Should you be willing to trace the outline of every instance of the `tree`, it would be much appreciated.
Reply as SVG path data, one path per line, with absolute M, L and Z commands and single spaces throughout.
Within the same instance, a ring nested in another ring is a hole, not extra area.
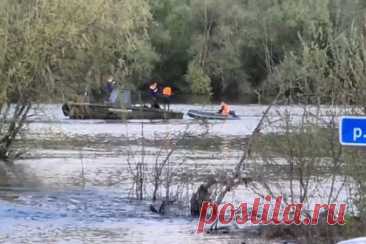
M 194 62 L 191 62 L 189 66 L 187 75 L 186 76 L 186 81 L 192 84 L 190 85 L 191 90 L 194 94 L 201 95 L 206 95 L 211 96 L 211 82 L 210 78 L 205 72 L 200 65 Z
M 313 38 L 306 40 L 300 37 L 302 45 L 301 51 L 288 53 L 283 62 L 275 68 L 274 76 L 270 76 L 274 86 L 285 91 L 296 88 L 301 96 L 308 98 L 315 98 L 318 100 L 312 100 L 311 103 L 330 103 L 334 105 L 342 105 L 357 104 L 365 106 L 366 102 L 364 96 L 366 74 L 363 67 L 365 66 L 365 40 L 364 35 L 357 26 L 351 25 L 347 32 L 343 32 L 339 33 L 332 29 L 325 31 L 322 28 L 314 29 Z
M 149 5 L 145 0 L 129 1 L 118 0 L 114 1 L 100 0 L 83 1 L 71 0 L 39 0 L 19 1 L 5 0 L 0 2 L 0 110 L 1 114 L 0 129 L 0 160 L 6 160 L 10 163 L 18 154 L 12 152 L 12 145 L 22 129 L 32 104 L 41 101 L 47 101 L 52 97 L 70 97 L 80 93 L 93 81 L 101 81 L 104 74 L 113 74 L 121 80 L 127 82 L 137 82 L 148 76 L 153 66 L 156 56 L 149 43 L 148 29 L 151 18 Z
M 226 2 L 214 0 L 206 0 L 204 1 L 192 1 L 193 27 L 193 36 L 192 51 L 195 62 L 199 64 L 207 75 L 210 77 L 212 89 L 215 95 L 219 96 L 226 91 L 232 91 L 230 95 L 237 95 L 237 91 L 242 91 L 247 88 L 246 83 L 247 79 L 245 71 L 240 60 L 240 47 L 242 43 L 241 32 L 241 19 L 243 15 L 242 6 L 239 1 L 233 0 Z
M 151 7 L 154 21 L 150 28 L 151 41 L 152 45 L 160 56 L 160 60 L 156 64 L 154 71 L 154 76 L 174 86 L 179 90 L 183 92 L 189 92 L 188 85 L 185 81 L 184 76 L 187 71 L 188 65 L 191 59 L 191 55 L 188 51 L 191 45 L 191 38 L 192 34 L 191 25 L 192 17 L 190 1 L 166 0 L 155 1 L 151 0 Z

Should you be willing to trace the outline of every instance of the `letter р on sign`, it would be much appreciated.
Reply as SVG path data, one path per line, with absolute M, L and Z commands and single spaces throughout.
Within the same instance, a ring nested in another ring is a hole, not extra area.
M 339 139 L 341 144 L 345 146 L 362 146 L 366 147 L 366 117 L 358 116 L 345 116 L 340 118 L 339 127 Z

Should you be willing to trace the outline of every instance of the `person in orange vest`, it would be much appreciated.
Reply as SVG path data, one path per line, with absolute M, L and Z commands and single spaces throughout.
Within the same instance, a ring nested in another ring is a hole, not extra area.
M 221 102 L 220 106 L 220 110 L 217 112 L 220 113 L 221 115 L 228 116 L 230 115 L 230 109 L 229 105 L 224 102 Z
M 163 88 L 162 93 L 164 101 L 165 109 L 170 110 L 170 99 L 173 94 L 172 88 L 169 86 L 167 86 Z

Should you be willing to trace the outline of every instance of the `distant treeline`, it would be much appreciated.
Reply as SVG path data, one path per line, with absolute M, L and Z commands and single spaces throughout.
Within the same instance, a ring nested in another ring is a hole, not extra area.
M 86 1 L 72 0 L 29 0 L 25 1 L 3 0 L 0 5 L 0 102 L 12 98 L 43 100 L 51 97 L 68 99 L 75 94 L 83 94 L 85 89 L 102 86 L 106 76 L 111 75 L 126 86 L 142 90 L 151 79 L 174 87 L 177 94 L 191 94 L 217 98 L 224 97 L 234 99 L 248 97 L 264 101 L 282 90 L 289 99 L 305 99 L 310 102 L 318 101 L 335 103 L 360 101 L 350 97 L 357 93 L 362 97 L 366 70 L 364 51 L 364 40 L 366 21 L 366 0 L 343 1 L 339 0 L 133 0 L 90 0 Z

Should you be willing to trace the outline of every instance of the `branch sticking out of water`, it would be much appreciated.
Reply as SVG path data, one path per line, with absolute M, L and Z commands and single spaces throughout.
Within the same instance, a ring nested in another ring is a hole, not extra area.
M 221 204 L 227 193 L 231 191 L 234 188 L 242 184 L 246 184 L 251 181 L 250 177 L 243 177 L 242 172 L 245 168 L 245 163 L 248 158 L 251 154 L 254 141 L 259 135 L 263 128 L 264 122 L 272 108 L 277 103 L 281 96 L 281 91 L 267 108 L 263 114 L 261 118 L 253 132 L 250 136 L 246 144 L 246 148 L 245 148 L 241 158 L 235 167 L 233 171 L 231 176 L 225 177 L 224 181 L 216 176 L 209 178 L 206 183 L 201 185 L 197 191 L 192 195 L 191 202 L 191 213 L 193 217 L 199 215 L 200 207 L 204 201 L 208 201 L 211 200 L 208 193 L 210 188 L 215 185 L 219 184 L 224 186 L 219 192 L 215 200 L 216 204 Z

